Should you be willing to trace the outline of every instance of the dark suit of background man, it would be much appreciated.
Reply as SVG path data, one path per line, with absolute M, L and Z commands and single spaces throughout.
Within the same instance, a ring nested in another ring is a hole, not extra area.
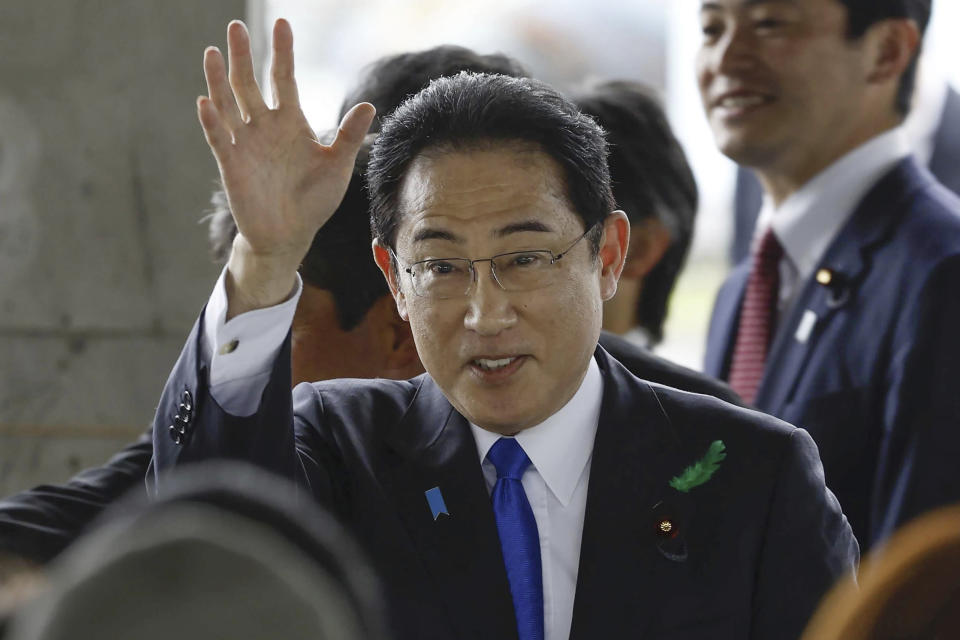
M 283 336 L 237 343 L 234 336 L 252 324 L 288 327 L 300 291 L 296 268 L 313 235 L 335 208 L 360 141 L 374 114 L 368 104 L 349 111 L 332 146 L 315 144 L 297 104 L 289 24 L 279 20 L 274 30 L 273 82 L 278 108 L 266 108 L 254 81 L 245 29 L 235 22 L 228 30 L 232 84 L 219 53 L 209 49 L 204 60 L 211 96 L 198 101 L 200 120 L 218 162 L 239 231 L 228 264 L 168 380 L 156 413 L 152 483 L 160 487 L 179 465 L 217 458 L 243 458 L 295 480 L 352 526 L 385 579 L 394 627 L 401 638 L 580 638 L 681 636 L 795 638 L 825 589 L 854 568 L 858 548 L 835 499 L 824 487 L 816 450 L 806 433 L 765 415 L 636 379 L 598 345 L 603 300 L 612 296 L 625 259 L 630 223 L 613 207 L 603 136 L 596 124 L 549 87 L 531 80 L 470 73 L 439 79 L 384 120 L 368 169 L 376 262 L 386 277 L 401 317 L 408 321 L 426 374 L 408 381 L 333 381 L 289 389 L 289 342 Z M 683 472 L 699 459 L 715 473 Z
M 335 215 L 317 234 L 299 268 L 303 287 L 291 328 L 292 384 L 342 377 L 378 377 L 404 379 L 423 372 L 407 323 L 400 320 L 384 278 L 368 255 L 371 239 L 368 214 L 369 199 L 362 180 L 370 144 L 366 143 L 359 154 L 354 174 Z M 42 485 L 0 500 L 0 549 L 43 564 L 57 555 L 91 525 L 104 509 L 126 492 L 142 487 L 153 449 L 149 434 L 124 449 L 103 466 L 85 470 L 63 485 Z M 517 62 L 503 55 L 481 55 L 462 47 L 446 45 L 423 51 L 384 57 L 367 67 L 351 94 L 352 104 L 364 100 L 374 103 L 380 113 L 391 112 L 405 97 L 426 86 L 431 79 L 467 70 L 526 75 Z M 602 346 L 637 377 L 688 391 L 712 395 L 737 404 L 740 399 L 722 382 L 658 357 L 605 331 L 600 340 Z M 213 257 L 220 265 L 226 262 L 237 231 L 224 192 L 216 191 L 212 199 L 214 210 L 209 219 L 209 234 Z M 684 184 L 689 170 L 683 162 L 670 164 L 674 171 L 658 171 L 663 184 Z M 638 190 L 648 184 L 630 184 L 633 199 L 645 198 Z M 631 144 L 642 148 L 648 141 L 632 137 Z M 673 284 L 658 280 L 657 289 Z M 663 303 L 668 292 L 654 295 Z
M 960 396 L 956 382 L 960 350 L 960 202 L 913 159 L 899 127 L 908 108 L 920 42 L 930 11 L 930 0 L 754 2 L 723 0 L 702 3 L 703 42 L 698 59 L 698 76 L 705 108 L 720 150 L 742 165 L 752 167 L 762 179 L 772 207 L 763 214 L 752 259 L 736 268 L 719 292 L 708 336 L 706 372 L 728 380 L 745 399 L 765 411 L 808 429 L 819 447 L 828 486 L 836 493 L 862 546 L 870 547 L 907 520 L 932 507 L 960 500 Z

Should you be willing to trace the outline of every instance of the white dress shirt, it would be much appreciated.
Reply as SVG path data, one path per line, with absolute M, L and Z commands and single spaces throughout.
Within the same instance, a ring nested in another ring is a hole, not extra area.
M 210 394 L 224 410 L 233 415 L 242 417 L 252 415 L 258 407 L 262 393 L 268 383 L 274 360 L 292 324 L 293 318 L 302 289 L 302 282 L 298 273 L 294 292 L 289 299 L 278 305 L 241 314 L 226 322 L 227 298 L 225 283 L 226 268 L 224 268 L 206 305 L 203 323 L 203 339 L 201 343 L 201 358 L 204 363 L 209 363 Z
M 567 640 L 570 632 L 577 579 L 591 458 L 603 397 L 603 379 L 595 359 L 591 358 L 588 369 L 578 390 L 566 405 L 542 423 L 518 433 L 516 439 L 532 462 L 521 479 L 538 527 L 543 572 L 545 640 Z M 251 415 L 256 411 L 277 354 L 290 327 L 302 287 L 298 276 L 296 289 L 288 300 L 276 306 L 244 313 L 225 323 L 227 303 L 224 269 L 207 304 L 203 323 L 204 337 L 201 344 L 201 359 L 210 366 L 210 393 L 223 410 L 238 416 Z M 496 469 L 485 457 L 490 448 L 501 436 L 471 424 L 482 470 L 489 492 L 496 482 Z
M 533 512 L 539 535 L 543 577 L 545 640 L 566 640 L 570 634 L 578 571 L 591 459 L 603 396 L 603 379 L 596 361 L 592 357 L 588 369 L 579 389 L 567 404 L 544 422 L 520 432 L 515 438 L 531 461 L 522 478 L 522 484 Z M 471 424 L 488 490 L 492 492 L 497 476 L 495 466 L 485 457 L 488 451 L 501 436 Z
M 780 263 L 780 282 L 778 306 L 778 315 L 781 319 L 797 299 L 805 282 L 812 277 L 825 252 L 868 191 L 896 164 L 911 153 L 903 128 L 896 128 L 875 137 L 845 155 L 821 172 L 781 203 L 780 207 L 774 207 L 769 196 L 765 196 L 753 239 L 754 249 L 768 228 L 771 228 L 785 251 Z

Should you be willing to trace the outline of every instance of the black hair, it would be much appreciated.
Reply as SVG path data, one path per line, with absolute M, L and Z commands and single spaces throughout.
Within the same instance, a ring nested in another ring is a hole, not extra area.
M 609 164 L 613 193 L 618 205 L 634 225 L 647 218 L 656 218 L 670 232 L 671 244 L 660 261 L 645 278 L 637 310 L 637 320 L 656 343 L 661 340 L 670 295 L 689 251 L 698 204 L 697 186 L 683 150 L 673 133 L 659 102 L 648 89 L 639 83 L 630 81 L 609 81 L 596 84 L 581 92 L 574 100 L 583 112 L 593 117 L 606 132 L 610 147 Z
M 379 131 L 381 120 L 408 98 L 426 87 L 434 79 L 466 71 L 522 77 L 530 75 L 518 61 L 503 54 L 479 54 L 467 48 L 453 45 L 442 45 L 423 51 L 402 53 L 383 57 L 373 62 L 363 70 L 357 83 L 347 94 L 341 107 L 340 118 L 353 106 L 360 102 L 369 102 L 377 108 L 378 116 L 370 129 L 374 132 Z
M 347 332 L 360 324 L 368 311 L 379 298 L 390 293 L 387 284 L 371 256 L 371 239 L 368 214 L 369 201 L 362 174 L 367 162 L 371 141 L 369 135 L 358 156 L 352 177 L 343 200 L 333 215 L 317 233 L 299 268 L 299 273 L 305 282 L 330 292 L 334 299 L 340 328 Z M 220 263 L 226 263 L 237 230 L 223 189 L 217 189 L 211 199 L 213 210 L 209 217 L 209 234 L 212 257 Z
M 847 38 L 858 39 L 874 24 L 887 19 L 910 19 L 917 23 L 922 38 L 930 19 L 932 7 L 932 0 L 838 0 L 847 10 Z M 902 116 L 906 116 L 910 111 L 916 78 L 920 46 L 913 59 L 902 75 L 895 100 L 895 108 Z
M 374 236 L 389 248 L 395 248 L 396 233 L 402 213 L 397 203 L 400 184 L 411 162 L 426 150 L 458 150 L 487 147 L 492 143 L 531 144 L 554 159 L 564 172 L 568 199 L 587 229 L 596 229 L 589 238 L 595 251 L 599 242 L 599 224 L 614 208 L 606 157 L 607 146 L 603 131 L 592 119 L 580 113 L 576 106 L 547 84 L 533 79 L 463 72 L 453 76 L 440 78 L 405 102 L 384 120 L 382 130 L 372 150 L 367 175 L 371 204 L 371 223 Z

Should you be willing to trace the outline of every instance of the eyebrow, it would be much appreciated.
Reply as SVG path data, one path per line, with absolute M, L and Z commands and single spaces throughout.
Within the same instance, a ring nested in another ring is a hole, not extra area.
M 552 230 L 549 226 L 540 221 L 535 219 L 509 224 L 495 231 L 493 236 L 501 238 L 514 233 L 527 232 L 551 232 Z
M 493 231 L 493 237 L 500 238 L 516 233 L 527 232 L 551 232 L 552 230 L 549 226 L 538 220 L 534 219 L 509 224 Z M 413 237 L 413 242 L 421 242 L 429 240 L 444 240 L 457 244 L 461 244 L 465 241 L 461 237 L 448 231 L 434 228 L 425 228 L 416 232 Z
M 454 234 L 444 230 L 429 228 L 425 228 L 416 232 L 413 238 L 413 242 L 418 242 L 435 239 L 444 240 L 456 243 L 463 243 L 462 239 Z

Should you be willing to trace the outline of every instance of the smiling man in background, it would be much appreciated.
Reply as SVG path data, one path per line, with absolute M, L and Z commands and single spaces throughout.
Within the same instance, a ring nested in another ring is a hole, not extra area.
M 912 158 L 900 124 L 910 107 L 918 53 L 931 8 L 931 0 L 703 0 L 700 10 L 703 39 L 696 66 L 705 110 L 720 150 L 740 164 L 755 169 L 767 192 L 750 259 L 735 270 L 720 291 L 711 324 L 706 355 L 706 372 L 730 381 L 734 389 L 757 408 L 808 429 L 819 446 L 828 486 L 836 493 L 864 549 L 883 539 L 902 523 L 932 507 L 960 500 L 960 475 L 955 464 L 960 452 L 960 398 L 955 381 L 960 351 L 960 203 Z

